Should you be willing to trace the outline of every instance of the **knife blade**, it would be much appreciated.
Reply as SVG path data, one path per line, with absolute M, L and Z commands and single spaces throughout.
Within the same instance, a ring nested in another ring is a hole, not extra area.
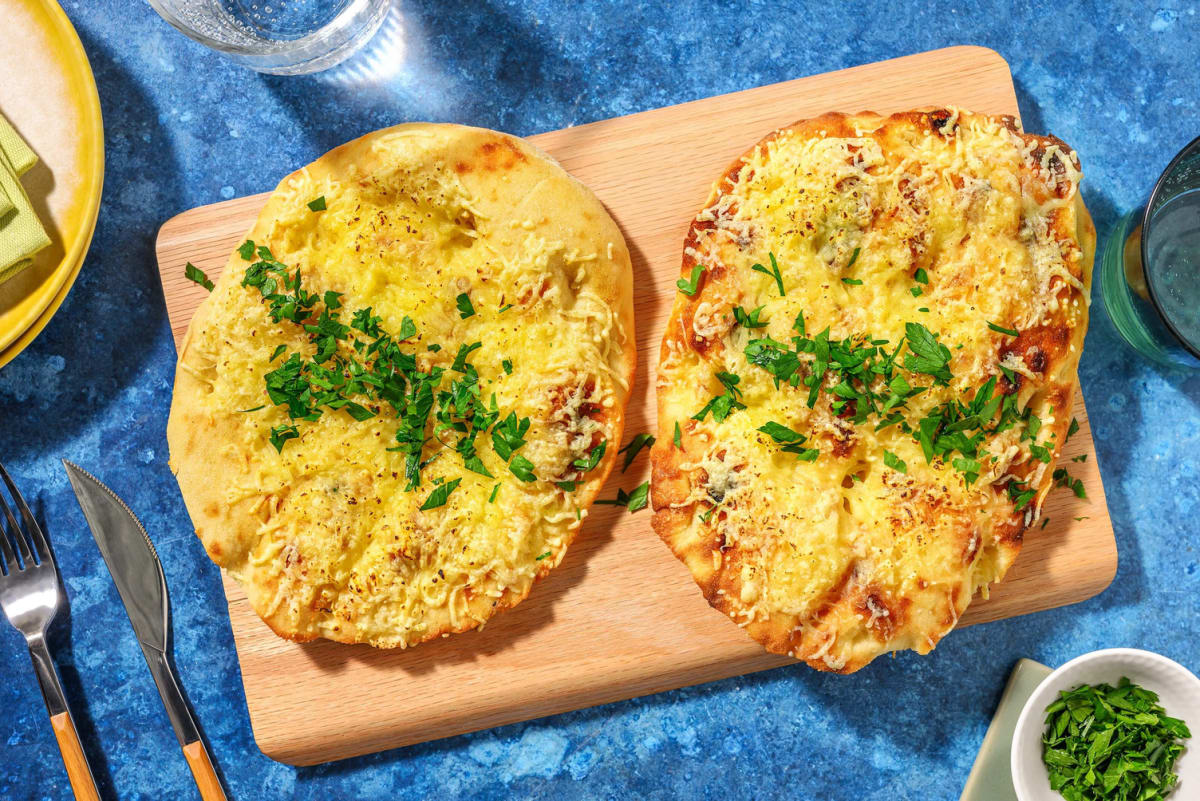
M 160 559 L 144 527 L 124 502 L 111 490 L 87 471 L 64 459 L 63 463 L 75 494 L 116 586 L 172 726 L 205 801 L 225 799 L 197 725 L 178 683 L 168 657 L 170 622 L 169 594 Z

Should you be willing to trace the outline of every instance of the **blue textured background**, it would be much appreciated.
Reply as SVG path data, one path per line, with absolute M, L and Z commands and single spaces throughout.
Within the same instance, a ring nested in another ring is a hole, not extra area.
M 167 461 L 165 430 L 175 358 L 153 258 L 153 238 L 162 220 L 197 205 L 272 188 L 281 175 L 360 133 L 405 120 L 445 120 L 533 133 L 953 44 L 970 43 L 996 48 L 1012 66 L 1027 129 L 1058 134 L 1077 148 L 1085 168 L 1084 194 L 1104 240 L 1116 217 L 1135 206 L 1172 154 L 1200 131 L 1197 118 L 1197 15 L 1184 4 L 1029 2 L 1016 12 L 1005 4 L 894 2 L 834 12 L 829 3 L 676 4 L 669 12 L 656 4 L 401 2 L 402 48 L 382 83 L 355 81 L 350 73 L 302 78 L 265 77 L 237 68 L 180 35 L 136 0 L 90 0 L 66 3 L 96 72 L 106 126 L 107 178 L 95 240 L 79 281 L 62 309 L 31 348 L 0 371 L 0 453 L 28 495 L 38 498 L 73 602 L 71 623 L 56 632 L 57 659 L 105 796 L 126 799 L 192 798 L 194 790 L 110 580 L 57 461 L 63 455 L 97 471 L 139 513 L 158 545 L 173 595 L 177 664 L 233 798 L 762 798 L 900 800 L 956 799 L 1013 660 L 1025 655 L 1054 665 L 1089 649 L 1122 645 L 1155 649 L 1199 670 L 1197 538 L 1200 379 L 1165 374 L 1139 361 L 1120 342 L 1098 303 L 1081 368 L 1122 561 L 1114 586 L 1089 603 L 955 632 L 929 657 L 882 658 L 854 677 L 832 677 L 793 667 L 315 768 L 295 769 L 264 758 L 253 743 L 218 575 L 193 535 Z M 0 626 L 0 798 L 71 797 L 20 637 Z

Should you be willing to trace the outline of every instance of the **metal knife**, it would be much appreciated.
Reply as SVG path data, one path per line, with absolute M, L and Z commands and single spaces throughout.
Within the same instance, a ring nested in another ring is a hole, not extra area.
M 143 526 L 120 498 L 91 474 L 64 459 L 64 466 L 87 521 L 115 583 L 171 723 L 200 792 L 203 801 L 225 801 L 226 797 L 220 784 L 194 719 L 181 691 L 167 656 L 169 649 L 170 610 L 167 585 L 159 558 Z

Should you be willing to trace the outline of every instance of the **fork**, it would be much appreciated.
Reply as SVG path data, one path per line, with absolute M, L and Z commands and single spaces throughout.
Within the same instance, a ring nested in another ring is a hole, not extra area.
M 24 522 L 22 527 L 1 492 L 0 501 L 6 524 L 0 532 L 0 606 L 12 625 L 24 635 L 73 792 L 78 801 L 100 801 L 93 775 L 80 743 L 60 680 L 46 644 L 46 631 L 58 608 L 60 598 L 58 569 L 43 532 L 4 467 L 0 463 L 0 474 Z

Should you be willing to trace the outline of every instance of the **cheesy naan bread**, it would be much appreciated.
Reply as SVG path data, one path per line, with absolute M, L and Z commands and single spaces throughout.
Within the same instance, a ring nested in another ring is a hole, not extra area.
M 679 288 L 661 348 L 657 389 L 659 425 L 652 457 L 653 527 L 691 571 L 708 601 L 772 651 L 789 654 L 821 670 L 852 673 L 883 652 L 909 648 L 926 654 L 956 623 L 976 591 L 1004 577 L 1052 484 L 1055 462 L 1069 431 L 1078 360 L 1085 333 L 1095 232 L 1079 194 L 1080 166 L 1073 151 L 1058 139 L 1023 134 L 1015 120 L 949 109 L 890 116 L 829 114 L 772 133 L 739 159 L 717 183 L 686 237 Z
M 630 257 L 619 229 L 593 194 L 545 154 L 512 135 L 452 125 L 410 124 L 379 131 L 338 148 L 283 180 L 192 321 L 181 351 L 168 430 L 171 462 L 199 537 L 211 558 L 242 583 L 256 612 L 278 635 L 301 642 L 318 637 L 399 648 L 475 627 L 526 597 L 533 583 L 560 563 L 617 455 L 635 359 Z

